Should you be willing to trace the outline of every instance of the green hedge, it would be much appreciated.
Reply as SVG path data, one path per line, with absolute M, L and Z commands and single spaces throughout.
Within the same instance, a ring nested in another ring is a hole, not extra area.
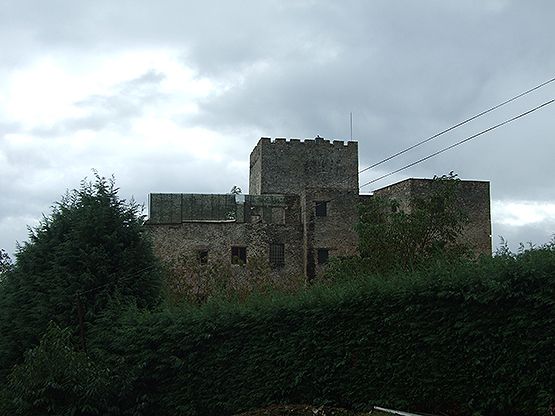
M 113 366 L 128 370 L 132 388 L 121 399 L 140 414 L 175 415 L 223 415 L 272 403 L 302 403 L 329 404 L 362 409 L 373 405 L 434 413 L 467 414 L 544 415 L 553 397 L 555 382 L 555 251 L 553 245 L 514 256 L 503 256 L 466 265 L 436 267 L 424 272 L 384 279 L 368 277 L 326 287 L 314 288 L 297 296 L 255 299 L 245 304 L 211 304 L 199 309 L 187 308 L 149 313 L 131 311 L 115 320 L 109 316 L 92 334 L 94 350 Z

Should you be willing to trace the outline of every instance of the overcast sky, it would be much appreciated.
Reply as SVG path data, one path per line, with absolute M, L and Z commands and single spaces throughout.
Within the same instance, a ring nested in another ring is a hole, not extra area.
M 555 76 L 555 1 L 549 0 L 400 1 L 396 0 L 258 0 L 228 1 L 0 0 L 0 247 L 14 253 L 15 243 L 27 240 L 27 225 L 33 226 L 66 189 L 74 188 L 96 168 L 104 177 L 114 174 L 122 196 L 146 203 L 149 192 L 188 192 L 227 193 L 235 184 L 248 191 L 248 155 L 260 137 L 350 139 L 349 113 L 353 112 L 353 138 L 359 142 L 361 168 Z M 455 171 L 462 179 L 491 180 L 494 247 L 502 234 L 514 249 L 519 242 L 546 243 L 555 231 L 555 103 L 428 161 L 362 189 L 365 193 L 408 177 L 429 177 Z M 555 97 L 555 81 L 542 89 L 360 176 L 362 184 Z

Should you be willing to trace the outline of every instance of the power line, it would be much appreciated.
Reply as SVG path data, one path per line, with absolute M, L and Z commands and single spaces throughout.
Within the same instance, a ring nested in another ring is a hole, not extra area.
M 399 172 L 422 162 L 460 145 L 484 134 L 523 117 L 544 107 L 555 102 L 555 98 L 540 105 L 520 114 L 479 132 L 462 140 L 416 161 L 402 167 L 396 170 L 366 183 L 358 187 L 359 191 L 363 187 Z M 332 201 L 345 197 L 342 195 L 326 200 L 328 201 L 315 201 L 315 209 L 320 204 L 328 203 Z M 315 219 L 314 210 L 308 219 L 308 223 L 314 225 L 315 223 Z M 314 247 L 310 248 L 314 250 Z
M 358 188 L 360 189 L 363 187 L 378 181 L 415 165 L 427 160 L 440 154 L 446 151 L 458 146 L 471 140 L 488 132 L 498 128 L 504 125 L 514 121 L 555 102 L 555 98 L 540 105 L 518 115 L 513 117 L 493 126 L 479 132 L 462 140 L 418 160 L 370 181 L 365 183 Z
M 367 167 L 358 172 L 359 174 L 371 169 L 407 152 L 428 142 L 469 122 L 476 119 L 501 107 L 536 90 L 537 90 L 550 83 L 555 81 L 555 77 L 554 77 L 542 83 L 496 105 L 454 125 L 419 142 L 386 158 Z

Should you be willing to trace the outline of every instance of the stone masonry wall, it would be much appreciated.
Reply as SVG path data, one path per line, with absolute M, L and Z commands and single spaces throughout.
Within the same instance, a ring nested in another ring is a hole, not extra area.
M 461 208 L 468 216 L 468 223 L 464 228 L 462 234 L 462 240 L 470 245 L 476 254 L 492 255 L 491 231 L 490 192 L 490 184 L 486 181 L 472 181 L 462 180 L 457 182 L 456 199 Z M 422 197 L 428 194 L 430 190 L 431 179 L 416 179 L 412 178 L 374 191 L 374 195 L 386 198 L 394 199 L 400 204 L 400 208 L 406 212 L 410 212 L 410 202 L 411 198 Z
M 273 141 L 269 138 L 261 138 L 250 156 L 250 170 L 249 193 L 254 194 L 274 193 L 279 194 L 301 194 L 305 188 L 328 188 L 350 190 L 358 192 L 358 142 L 329 141 L 322 138 L 307 140 L 277 138 Z
M 303 207 L 304 245 L 306 253 L 305 265 L 307 279 L 312 279 L 320 275 L 324 269 L 324 265 L 318 265 L 317 249 L 328 249 L 330 257 L 352 256 L 358 252 L 358 235 L 354 229 L 358 219 L 358 194 L 350 191 L 342 191 L 326 188 L 307 188 L 302 196 L 301 203 Z M 316 216 L 316 205 L 326 202 L 327 216 Z
M 154 245 L 156 255 L 161 258 L 170 271 L 180 279 L 179 283 L 182 287 L 173 290 L 194 293 L 209 294 L 211 288 L 207 286 L 209 279 L 226 279 L 225 286 L 230 286 L 236 291 L 251 288 L 253 284 L 267 284 L 288 287 L 297 287 L 304 283 L 304 269 L 302 243 L 302 229 L 300 225 L 275 225 L 260 223 L 195 223 L 153 225 L 149 226 L 149 233 Z M 285 250 L 284 257 L 285 263 L 282 268 L 272 269 L 269 264 L 270 243 L 283 243 Z M 247 261 L 245 265 L 231 264 L 231 246 L 246 247 Z M 197 253 L 201 250 L 208 250 L 208 264 L 198 264 Z M 208 276 L 216 272 L 218 276 Z
M 162 260 L 173 276 L 172 290 L 187 294 L 207 295 L 215 289 L 209 286 L 216 280 L 225 281 L 225 285 L 233 288 L 233 293 L 265 284 L 293 288 L 304 282 L 303 230 L 300 215 L 300 197 L 295 195 L 243 195 L 238 197 L 226 195 L 174 194 L 152 194 L 150 208 L 153 213 L 147 225 L 156 254 Z M 274 243 L 284 245 L 284 266 L 273 269 L 269 262 L 270 246 Z M 232 264 L 232 250 L 233 246 L 246 247 L 247 263 L 243 265 Z M 209 218 L 203 221 L 198 218 L 199 212 L 210 214 L 217 213 L 220 217 L 227 218 L 229 210 L 235 212 L 235 219 L 216 220 Z M 200 251 L 208 251 L 207 264 L 200 264 L 198 257 Z
M 268 138 L 261 138 L 250 156 L 250 174 L 249 193 L 254 194 L 279 193 L 284 194 L 296 194 L 301 196 L 301 218 L 303 230 L 304 270 L 309 281 L 320 274 L 324 266 L 318 264 L 318 249 L 326 249 L 330 257 L 354 255 L 357 251 L 358 242 L 354 226 L 356 222 L 358 195 L 358 142 L 329 141 L 319 137 L 313 140 L 302 140 L 277 138 L 273 141 Z M 327 203 L 327 212 L 325 216 L 315 216 L 315 206 L 319 203 Z

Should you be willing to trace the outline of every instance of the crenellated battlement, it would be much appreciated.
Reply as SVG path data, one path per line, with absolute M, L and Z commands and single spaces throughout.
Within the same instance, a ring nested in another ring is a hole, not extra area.
M 252 194 L 279 193 L 290 193 L 301 194 L 305 188 L 334 188 L 358 192 L 358 143 L 354 141 L 330 140 L 318 136 L 313 139 L 308 139 L 276 137 L 277 138 L 262 137 L 252 152 L 250 158 L 250 172 L 249 189 Z
M 270 145 L 281 146 L 285 145 L 290 146 L 305 146 L 324 145 L 338 147 L 358 147 L 358 142 L 354 141 L 330 140 L 321 137 L 317 137 L 313 139 L 307 139 L 293 138 L 289 139 L 281 137 L 272 138 L 266 137 L 261 137 L 257 145 Z

